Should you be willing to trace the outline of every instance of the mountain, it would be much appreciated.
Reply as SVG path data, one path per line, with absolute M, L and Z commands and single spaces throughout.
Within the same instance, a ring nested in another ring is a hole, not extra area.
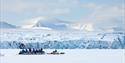
M 35 29 L 33 28 L 37 29 L 35 28 L 40 29 L 44 29 L 42 28 L 47 29 L 51 30 L 49 29 L 54 30 L 77 30 L 90 31 L 94 31 L 93 24 L 89 23 L 86 24 L 82 23 L 75 23 L 73 22 L 60 20 L 55 18 L 41 17 L 36 17 L 38 18 L 34 18 L 30 20 L 26 21 L 27 22 L 26 25 L 25 25 L 21 28 L 30 28 L 31 30 L 31 28 Z
M 70 26 L 72 29 L 85 31 L 88 32 L 96 31 L 95 30 L 95 29 L 92 23 L 87 23 L 77 22 L 73 22 L 75 23 L 71 23 Z
M 14 25 L 12 25 L 6 22 L 0 21 L 0 28 L 6 28 L 4 29 L 9 28 L 16 28 L 16 26 Z
M 21 28 L 39 28 L 44 29 L 42 28 L 46 29 L 59 30 L 66 30 L 70 29 L 68 25 L 70 23 L 68 22 L 62 21 L 58 19 L 53 18 L 49 18 L 37 17 L 39 18 L 34 18 L 26 22 L 29 22 Z

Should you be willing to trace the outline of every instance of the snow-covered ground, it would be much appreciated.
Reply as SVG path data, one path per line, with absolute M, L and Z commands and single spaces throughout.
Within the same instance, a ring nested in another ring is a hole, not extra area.
M 18 55 L 19 50 L 17 49 L 1 49 L 0 52 L 2 54 L 4 54 L 4 56 L 0 56 L 0 63 L 125 63 L 125 50 L 123 49 L 60 49 L 57 51 L 62 51 L 66 53 L 67 54 L 61 55 L 46 55 L 48 54 L 42 55 Z M 50 52 L 54 50 L 51 49 L 46 49 L 43 51 Z

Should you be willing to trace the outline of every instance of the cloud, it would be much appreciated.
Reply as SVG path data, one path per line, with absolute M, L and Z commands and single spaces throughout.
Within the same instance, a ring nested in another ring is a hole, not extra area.
M 12 12 L 19 12 L 23 11 L 27 8 L 27 4 L 24 2 L 20 0 L 10 0 L 12 1 L 8 0 L 1 0 L 1 9 L 0 10 L 6 11 L 9 12 L 7 11 Z
M 12 1 L 8 0 L 1 0 L 2 4 L 1 3 L 2 7 L 1 5 L 2 8 L 0 10 L 10 12 L 18 13 L 31 12 L 43 14 L 65 14 L 70 13 L 71 9 L 72 8 L 76 6 L 78 1 L 80 0 L 51 0 L 53 1 L 49 0 L 34 0 L 36 1 L 32 0 L 10 0 Z
M 82 6 L 84 7 L 82 8 L 88 8 L 93 11 L 91 12 L 93 13 L 87 14 L 89 15 L 83 18 L 82 17 L 80 21 L 82 22 L 79 24 L 84 23 L 82 24 L 89 23 L 93 24 L 93 27 L 96 29 L 106 30 L 107 29 L 112 29 L 116 30 L 117 29 L 121 30 L 125 30 L 124 26 L 125 24 L 125 17 L 124 19 L 125 15 L 125 7 L 117 6 L 109 6 L 103 5 L 103 6 L 92 3 L 91 3 L 87 5 Z
M 125 8 L 115 7 L 100 7 L 96 9 L 95 10 L 90 16 L 91 18 L 97 21 L 100 21 L 113 18 L 117 17 L 124 16 L 124 12 Z
M 80 5 L 84 8 L 90 9 L 94 9 L 98 6 L 94 3 L 89 3 L 85 4 Z

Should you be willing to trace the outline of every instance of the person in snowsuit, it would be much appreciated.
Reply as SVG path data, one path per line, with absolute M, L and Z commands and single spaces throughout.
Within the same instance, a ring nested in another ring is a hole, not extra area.
M 45 54 L 45 51 L 43 51 L 42 47 L 39 51 L 40 54 Z
M 20 51 L 19 54 L 24 54 L 25 53 L 24 49 Z
M 33 47 L 32 54 L 36 54 L 36 51 Z
M 32 51 L 30 47 L 28 52 L 31 53 Z
M 51 53 L 52 54 L 60 54 L 56 51 L 58 50 L 56 50 Z

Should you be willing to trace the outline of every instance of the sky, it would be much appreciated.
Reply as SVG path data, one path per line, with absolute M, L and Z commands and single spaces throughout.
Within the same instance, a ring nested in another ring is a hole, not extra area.
M 97 27 L 94 28 L 102 27 L 103 28 L 108 28 L 112 27 L 119 28 L 124 28 L 125 22 L 125 11 L 124 13 L 125 7 L 125 0 L 0 0 L 0 21 L 5 21 L 12 24 L 20 26 L 21 25 L 23 25 L 26 20 L 35 18 L 40 17 L 47 17 L 56 18 L 61 20 L 73 22 L 80 23 L 88 23 Z

